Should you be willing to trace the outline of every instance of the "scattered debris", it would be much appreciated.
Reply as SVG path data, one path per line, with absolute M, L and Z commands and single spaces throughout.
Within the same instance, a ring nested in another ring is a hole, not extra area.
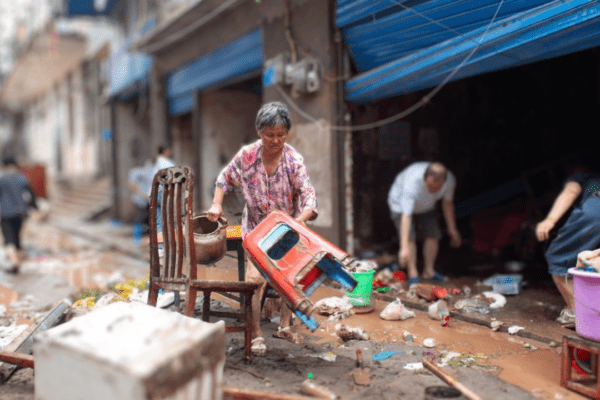
M 350 311 L 353 307 L 348 297 L 337 297 L 333 297 L 325 298 L 320 300 L 315 303 L 315 305 L 320 315 L 333 315 Z
M 501 294 L 508 295 L 515 295 L 519 293 L 520 289 L 524 284 L 522 280 L 523 276 L 520 274 L 495 274 L 490 277 L 484 280 L 482 283 L 487 286 L 492 286 L 494 292 Z
M 353 265 L 351 272 L 360 273 L 368 272 L 372 270 L 377 270 L 378 266 L 377 262 L 372 260 L 357 260 Z
M 461 290 L 457 288 L 451 288 L 450 291 L 451 294 L 455 294 L 457 295 L 461 293 Z
M 558 347 L 558 344 L 556 342 L 552 341 L 549 343 L 549 347 L 554 348 Z
M 537 350 L 537 347 L 534 346 L 529 343 L 526 343 L 522 346 L 525 348 L 532 350 Z
M 351 371 L 350 375 L 353 376 L 354 382 L 357 385 L 366 386 L 370 386 L 371 384 L 371 370 L 368 368 L 364 368 L 360 369 L 355 369 Z
M 461 354 L 457 352 L 445 352 L 447 353 L 442 353 L 441 356 L 440 361 L 436 363 L 437 365 L 441 367 L 449 365 L 450 361 L 456 358 L 461 357 Z
M 0 326 L 0 350 L 2 350 L 16 338 L 27 329 L 28 325 L 24 324 L 18 325 L 14 321 L 12 324 L 6 327 Z
M 387 320 L 405 320 L 416 316 L 414 312 L 406 309 L 398 297 L 396 300 L 388 304 L 380 314 L 380 318 Z
M 420 370 L 424 368 L 423 363 L 419 362 L 415 363 L 410 363 L 405 365 L 404 368 L 404 369 L 409 370 Z
M 514 326 L 509 327 L 508 330 L 509 334 L 514 334 L 520 331 L 526 329 L 523 327 L 514 325 Z
M 389 351 L 385 351 L 375 354 L 372 358 L 377 361 L 388 359 L 397 354 L 404 354 L 404 351 L 400 351 L 388 350 Z
M 445 300 L 439 300 L 436 302 L 431 304 L 428 308 L 428 312 L 429 316 L 433 319 L 439 320 L 443 320 L 445 316 L 449 316 L 449 313 L 447 303 Z
M 466 286 L 463 286 L 462 290 L 465 295 L 469 296 L 471 292 L 471 288 L 470 287 L 465 285 Z
M 351 310 L 340 313 L 336 313 L 332 315 L 331 315 L 326 319 L 326 323 L 327 322 L 337 321 L 342 319 L 347 318 L 353 315 L 355 313 Z
M 364 362 L 363 354 L 361 349 L 357 349 L 356 352 L 357 359 L 356 368 L 349 373 L 353 377 L 355 384 L 364 386 L 368 386 L 371 384 L 370 377 L 371 376 L 370 369 L 363 368 Z
M 301 383 L 301 391 L 306 394 L 320 399 L 335 400 L 339 398 L 336 394 L 332 392 L 328 389 L 311 381 L 312 380 L 308 379 Z
M 428 348 L 432 348 L 435 347 L 436 343 L 435 339 L 432 338 L 428 338 L 423 340 L 423 345 Z
M 406 343 L 412 342 L 413 340 L 413 335 L 409 332 L 405 330 L 402 335 Z
M 493 303 L 488 306 L 492 309 L 503 308 L 506 303 L 506 299 L 502 294 L 494 292 L 487 291 L 482 293 L 485 297 L 489 299 L 493 299 L 494 301 Z
M 310 354 L 309 353 L 308 357 L 313 357 L 322 359 L 326 361 L 333 362 L 335 362 L 337 356 L 331 352 L 322 353 Z
M 422 298 L 428 301 L 432 301 L 436 300 L 436 295 L 434 290 L 436 286 L 427 284 L 420 283 L 416 283 L 410 286 L 409 291 L 413 291 L 417 296 Z
M 357 360 L 356 364 L 357 368 L 363 368 L 364 361 L 363 356 L 362 350 L 361 349 L 357 349 L 356 352 Z
M 488 303 L 471 298 L 457 301 L 454 305 L 455 310 L 460 310 L 466 313 L 474 312 L 478 312 L 482 314 L 486 314 L 490 312 L 489 305 Z
M 500 328 L 504 323 L 501 321 L 492 321 L 491 323 L 491 327 L 493 331 L 498 331 Z
M 447 299 L 448 295 L 448 293 L 447 289 L 437 286 L 433 288 L 433 292 L 436 298 L 441 299 Z
M 353 340 L 369 340 L 368 334 L 364 333 L 362 329 L 357 327 L 358 328 L 349 327 L 343 324 L 336 324 L 335 329 L 336 333 L 339 338 L 344 341 Z

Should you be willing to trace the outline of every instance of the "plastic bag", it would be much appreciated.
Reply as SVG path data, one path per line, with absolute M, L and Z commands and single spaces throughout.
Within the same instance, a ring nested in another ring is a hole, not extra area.
M 473 299 L 465 299 L 457 301 L 454 305 L 455 310 L 461 310 L 466 313 L 474 312 L 474 311 L 478 312 L 482 314 L 486 314 L 490 312 L 489 303 Z
M 387 320 L 405 320 L 409 318 L 412 318 L 416 316 L 414 312 L 406 309 L 399 299 L 396 299 L 395 301 L 387 305 L 384 309 L 380 314 L 380 318 Z

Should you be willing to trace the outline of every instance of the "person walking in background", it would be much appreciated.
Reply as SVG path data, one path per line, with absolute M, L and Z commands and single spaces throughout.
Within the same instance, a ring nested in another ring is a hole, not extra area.
M 148 198 L 151 194 L 153 180 L 157 172 L 163 169 L 173 167 L 175 164 L 171 157 L 173 153 L 170 147 L 160 146 L 158 149 L 158 154 L 151 172 L 151 183 L 148 192 Z M 157 202 L 157 236 L 159 244 L 159 252 L 162 258 L 162 244 L 163 240 L 162 231 L 162 215 L 161 210 L 162 188 L 158 191 Z
M 400 239 L 399 262 L 401 266 L 408 268 L 408 284 L 420 282 L 417 269 L 417 250 L 416 239 L 424 240 L 423 251 L 424 261 L 423 278 L 433 281 L 444 281 L 444 276 L 435 271 L 435 263 L 442 234 L 435 208 L 437 201 L 442 200 L 442 208 L 451 242 L 452 247 L 459 247 L 461 243 L 461 237 L 457 229 L 456 224 L 453 199 L 456 182 L 454 175 L 443 165 L 437 162 L 418 162 L 410 165 L 398 174 L 388 194 L 388 203 L 391 213 L 391 218 L 399 233 Z
M 129 173 L 128 186 L 131 193 L 131 200 L 136 209 L 133 220 L 134 224 L 134 240 L 138 241 L 141 239 L 141 235 L 147 231 L 148 227 L 148 216 L 149 194 L 151 191 L 153 177 L 152 173 L 154 166 L 149 159 L 144 166 L 132 168 Z
M 576 266 L 578 254 L 583 251 L 596 249 L 600 244 L 600 174 L 592 173 L 578 173 L 566 179 L 563 189 L 554 202 L 552 207 L 545 219 L 536 225 L 536 235 L 539 241 L 544 241 L 550 238 L 550 232 L 565 213 L 569 210 L 572 205 L 576 205 L 565 223 L 558 231 L 557 237 L 551 242 L 545 254 L 550 274 L 566 304 L 556 321 L 565 327 L 570 328 L 575 328 L 575 319 L 573 285 L 572 275 L 567 274 L 568 269 Z
M 302 223 L 317 218 L 317 203 L 315 190 L 310 181 L 303 158 L 295 149 L 285 143 L 291 126 L 291 117 L 287 108 L 282 103 L 274 102 L 263 105 L 258 112 L 255 123 L 255 127 L 260 140 L 252 144 L 242 147 L 227 166 L 222 171 L 217 178 L 213 203 L 207 214 L 209 220 L 215 222 L 223 213 L 222 205 L 224 194 L 235 186 L 241 186 L 246 202 L 242 217 L 242 236 L 244 237 L 272 212 L 276 210 L 284 212 Z M 266 281 L 251 261 L 246 268 L 246 281 L 262 283 L 252 299 L 253 304 L 252 351 L 255 355 L 265 355 L 267 350 L 260 325 L 260 300 L 263 292 L 266 288 Z M 291 325 L 292 311 L 286 305 L 282 305 L 279 328 L 273 335 L 297 343 L 302 343 L 304 338 L 298 333 L 292 332 Z
M 172 149 L 166 146 L 160 146 L 158 149 L 158 154 L 156 158 L 152 172 L 152 179 L 157 172 L 163 169 L 175 166 L 175 164 L 172 158 L 173 154 Z
M 21 244 L 20 236 L 23 223 L 28 214 L 29 208 L 37 208 L 35 196 L 31 188 L 27 177 L 18 169 L 16 159 L 11 155 L 5 155 L 2 160 L 3 168 L 0 174 L 0 223 L 4 240 L 4 246 L 8 259 L 11 265 L 6 272 L 17 273 L 22 259 Z

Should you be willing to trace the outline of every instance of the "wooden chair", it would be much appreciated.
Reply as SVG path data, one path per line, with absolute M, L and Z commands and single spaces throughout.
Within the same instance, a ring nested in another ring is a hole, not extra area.
M 244 322 L 244 326 L 226 326 L 226 332 L 245 331 L 245 354 L 248 363 L 251 359 L 252 311 L 252 302 L 248 301 L 241 305 L 239 312 L 210 311 L 210 293 L 237 293 L 242 297 L 251 298 L 259 287 L 258 283 L 206 280 L 198 280 L 192 221 L 193 194 L 194 180 L 193 173 L 186 167 L 172 167 L 158 171 L 153 180 L 149 212 L 150 236 L 150 275 L 148 305 L 156 306 L 159 290 L 187 291 L 187 298 L 184 313 L 188 316 L 193 316 L 198 291 L 203 292 L 204 298 L 202 313 L 202 319 L 208 322 L 211 316 L 237 319 Z M 159 195 L 163 237 L 164 255 L 160 261 L 159 254 L 157 215 Z

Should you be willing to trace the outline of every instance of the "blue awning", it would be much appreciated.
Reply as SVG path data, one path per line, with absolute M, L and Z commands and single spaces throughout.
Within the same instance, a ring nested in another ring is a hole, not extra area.
M 194 92 L 190 92 L 183 95 L 169 99 L 168 106 L 169 114 L 173 116 L 183 114 L 189 112 L 193 109 L 194 103 Z
M 245 75 L 261 71 L 263 63 L 263 46 L 262 29 L 257 29 L 181 67 L 170 74 L 167 80 L 167 98 L 169 102 L 169 112 L 173 115 L 188 111 L 193 107 L 193 92 L 219 84 L 223 84 Z
M 88 16 L 93 16 L 108 15 L 119 1 L 120 0 L 65 0 L 64 8 L 64 12 L 60 15 L 65 17 Z
M 109 82 L 109 93 L 111 97 L 117 97 L 122 100 L 127 100 L 138 94 L 140 90 L 149 86 L 150 79 L 149 75 L 152 69 L 153 63 L 153 57 L 140 53 L 132 53 L 129 49 L 134 40 L 156 26 L 156 21 L 152 18 L 144 25 L 140 31 L 128 36 L 124 42 L 113 54 L 110 59 Z
M 455 80 L 483 73 L 520 65 L 554 57 L 600 45 L 600 3 L 590 0 L 570 0 L 541 1 L 505 0 L 495 21 L 482 37 L 499 5 L 499 0 L 432 0 L 419 2 L 414 9 L 419 15 L 398 5 L 399 0 L 386 0 L 375 3 L 364 0 L 339 0 L 337 13 L 338 25 L 343 28 L 345 38 L 358 68 L 363 73 L 346 82 L 346 96 L 348 101 L 360 103 L 408 93 L 434 86 L 446 79 L 481 42 L 474 54 L 451 79 Z M 428 19 L 432 19 L 446 26 L 441 27 Z

